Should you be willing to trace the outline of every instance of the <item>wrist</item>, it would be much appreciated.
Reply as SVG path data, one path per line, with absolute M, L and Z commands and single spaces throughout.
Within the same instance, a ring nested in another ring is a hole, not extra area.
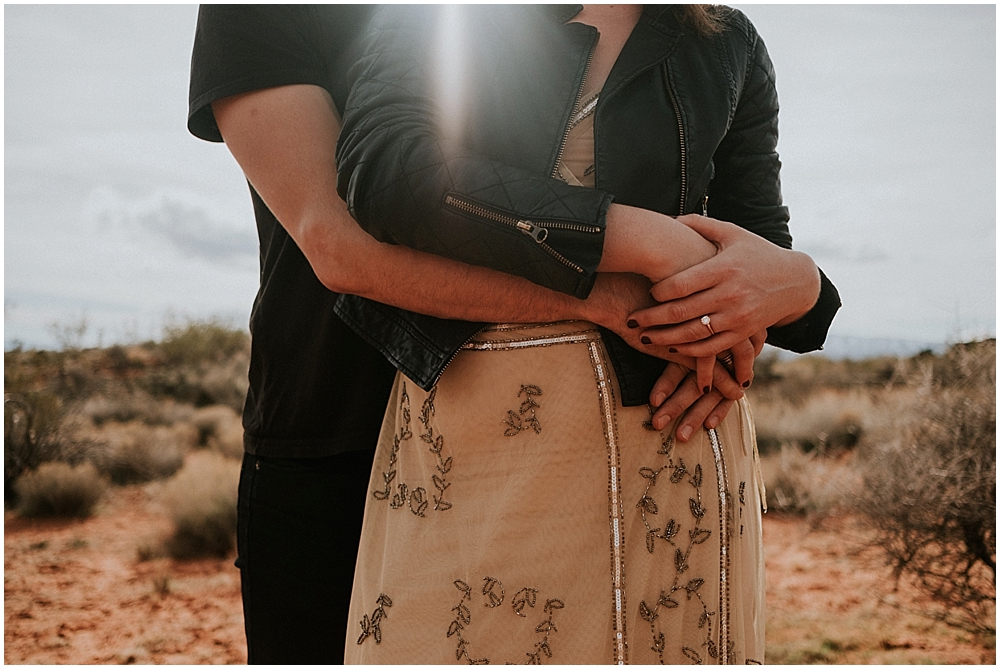
M 810 256 L 801 252 L 788 250 L 792 275 L 797 278 L 795 282 L 796 289 L 794 298 L 788 303 L 794 306 L 794 311 L 773 325 L 778 327 L 790 324 L 802 318 L 815 306 L 820 296 L 821 284 L 819 270 Z

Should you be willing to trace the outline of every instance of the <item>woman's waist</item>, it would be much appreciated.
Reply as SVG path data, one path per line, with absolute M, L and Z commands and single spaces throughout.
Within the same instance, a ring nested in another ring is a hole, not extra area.
M 663 370 L 664 362 L 633 350 L 616 335 L 585 321 L 569 321 L 523 325 L 495 325 L 437 318 L 419 314 L 351 295 L 339 295 L 335 307 L 336 314 L 360 336 L 382 354 L 398 369 L 423 389 L 429 391 L 453 358 L 468 344 L 473 342 L 486 343 L 490 340 L 520 339 L 524 338 L 536 341 L 539 336 L 576 336 L 596 339 L 603 334 L 603 342 L 621 385 L 623 405 L 630 406 L 645 404 L 655 381 Z
M 491 324 L 485 327 L 462 346 L 462 350 L 512 350 L 542 346 L 589 343 L 601 340 L 601 333 L 596 324 L 586 321 L 574 320 L 537 323 L 518 324 L 504 323 Z

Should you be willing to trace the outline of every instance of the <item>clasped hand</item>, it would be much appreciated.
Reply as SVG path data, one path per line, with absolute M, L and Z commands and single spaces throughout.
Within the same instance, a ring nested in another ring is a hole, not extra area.
M 697 215 L 687 215 L 676 219 L 718 248 L 716 255 L 653 282 L 646 305 L 628 315 L 627 328 L 612 328 L 632 346 L 670 362 L 650 394 L 650 404 L 655 410 L 651 422 L 659 430 L 683 412 L 684 416 L 676 428 L 677 439 L 686 442 L 695 429 L 716 427 L 753 379 L 753 362 L 762 349 L 768 327 L 790 323 L 804 315 L 816 301 L 819 291 L 819 272 L 808 255 L 781 248 L 739 226 Z M 701 319 L 709 316 L 711 330 Z

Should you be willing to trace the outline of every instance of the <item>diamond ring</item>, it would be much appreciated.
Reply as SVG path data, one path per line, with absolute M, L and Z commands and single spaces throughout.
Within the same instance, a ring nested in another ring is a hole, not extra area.
M 708 315 L 704 315 L 700 320 L 701 323 L 708 328 L 710 335 L 714 335 L 715 333 L 714 329 L 712 328 L 711 321 L 710 317 Z

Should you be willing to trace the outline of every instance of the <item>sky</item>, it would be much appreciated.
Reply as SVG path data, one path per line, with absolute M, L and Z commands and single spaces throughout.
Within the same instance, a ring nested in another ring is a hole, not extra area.
M 186 133 L 188 67 L 197 13 L 194 5 L 5 5 L 4 10 L 4 346 L 47 347 L 59 345 L 75 325 L 86 324 L 83 345 L 156 339 L 165 323 L 216 316 L 238 327 L 246 324 L 259 279 L 256 233 L 245 179 L 224 145 L 201 141 Z M 994 5 L 737 5 L 751 18 L 767 45 L 777 73 L 783 189 L 796 248 L 809 253 L 839 287 L 844 304 L 831 329 L 831 342 L 850 342 L 860 350 L 899 341 L 918 346 L 996 335 L 996 11 Z

